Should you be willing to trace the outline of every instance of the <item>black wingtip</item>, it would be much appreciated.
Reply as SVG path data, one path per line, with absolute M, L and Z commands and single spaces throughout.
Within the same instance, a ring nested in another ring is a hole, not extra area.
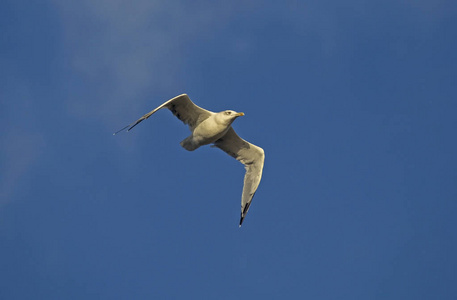
M 123 131 L 130 126 L 130 124 L 126 126 L 114 133 L 112 134 L 114 135 L 118 134 L 118 133 Z
M 142 118 L 137 121 L 126 126 L 114 133 L 112 134 L 115 135 L 116 135 L 116 134 L 125 130 L 128 132 L 129 131 L 145 119 L 146 118 Z
M 241 214 L 240 222 L 239 227 L 241 227 L 245 217 L 249 209 L 251 203 L 247 203 L 244 208 L 242 213 Z
M 132 125 L 131 124 L 126 127 L 130 127 L 129 126 L 131 127 L 127 129 L 127 132 L 131 130 L 132 129 L 142 121 L 144 120 L 140 120 L 136 122 Z

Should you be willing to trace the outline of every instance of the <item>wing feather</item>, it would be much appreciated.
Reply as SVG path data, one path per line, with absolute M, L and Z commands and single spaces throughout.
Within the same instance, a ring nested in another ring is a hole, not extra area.
M 153 114 L 157 111 L 163 108 L 168 108 L 172 113 L 192 130 L 200 123 L 207 118 L 213 114 L 213 112 L 204 109 L 194 104 L 190 99 L 187 94 L 182 94 L 165 102 L 153 110 L 143 116 L 134 122 L 117 131 L 114 135 L 126 129 L 129 131 L 141 122 L 149 118 Z
M 253 198 L 261 180 L 265 156 L 263 149 L 244 140 L 238 136 L 231 126 L 227 133 L 220 139 L 215 142 L 214 145 L 244 164 L 246 171 L 244 179 L 244 183 L 241 202 L 241 212 L 240 227 L 248 211 Z

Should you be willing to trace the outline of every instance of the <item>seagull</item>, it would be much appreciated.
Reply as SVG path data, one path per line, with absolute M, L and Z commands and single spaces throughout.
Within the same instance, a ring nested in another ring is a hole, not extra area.
M 183 148 L 189 151 L 193 151 L 201 146 L 210 144 L 214 147 L 219 148 L 243 164 L 246 170 L 241 200 L 241 216 L 239 226 L 240 228 L 250 207 L 253 198 L 261 180 L 265 155 L 263 149 L 240 138 L 233 129 L 231 125 L 237 117 L 244 116 L 244 112 L 236 112 L 232 110 L 227 110 L 216 113 L 209 111 L 198 106 L 191 101 L 187 94 L 182 94 L 165 102 L 136 121 L 126 126 L 113 134 L 114 135 L 125 130 L 129 131 L 141 122 L 147 119 L 156 112 L 163 108 L 167 108 L 180 120 L 189 127 L 192 134 L 179 143 Z

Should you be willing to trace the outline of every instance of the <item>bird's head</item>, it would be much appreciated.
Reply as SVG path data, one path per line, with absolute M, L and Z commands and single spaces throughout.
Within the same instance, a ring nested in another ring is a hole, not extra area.
M 229 125 L 237 118 L 241 116 L 245 116 L 243 112 L 238 112 L 231 110 L 224 110 L 226 111 L 219 112 L 217 118 L 220 121 Z

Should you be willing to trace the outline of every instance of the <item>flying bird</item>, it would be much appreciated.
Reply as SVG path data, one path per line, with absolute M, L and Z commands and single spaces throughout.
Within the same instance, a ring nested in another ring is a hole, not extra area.
M 194 104 L 190 99 L 187 94 L 182 94 L 167 101 L 134 122 L 117 131 L 113 135 L 125 130 L 129 131 L 141 122 L 147 119 L 158 110 L 163 108 L 167 108 L 180 120 L 189 127 L 192 134 L 179 143 L 183 148 L 189 151 L 193 151 L 203 145 L 214 144 L 211 146 L 219 148 L 237 160 L 244 164 L 246 170 L 241 200 L 241 216 L 239 226 L 241 226 L 251 204 L 252 200 L 261 180 L 265 156 L 263 149 L 244 140 L 237 135 L 231 125 L 237 117 L 244 116 L 244 113 L 231 110 L 227 110 L 216 113 L 202 108 Z

